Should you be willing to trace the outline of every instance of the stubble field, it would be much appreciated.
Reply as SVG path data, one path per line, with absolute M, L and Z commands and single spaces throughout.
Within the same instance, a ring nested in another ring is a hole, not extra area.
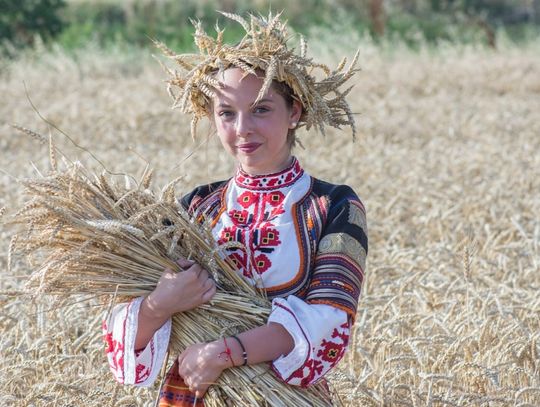
M 361 50 L 359 71 L 351 100 L 361 137 L 353 144 L 349 133 L 331 130 L 326 138 L 313 132 L 300 134 L 304 148 L 294 152 L 310 174 L 334 183 L 351 184 L 367 207 L 370 246 L 367 273 L 351 348 L 335 374 L 344 403 L 356 406 L 540 406 L 540 124 L 540 47 L 499 49 L 441 47 L 437 52 L 382 51 L 367 43 Z M 141 174 L 147 160 L 156 172 L 156 186 L 184 174 L 181 190 L 188 191 L 195 185 L 232 176 L 234 165 L 213 137 L 204 143 L 204 134 L 194 142 L 189 137 L 189 120 L 172 110 L 162 82 L 164 75 L 156 62 L 143 53 L 113 55 L 90 50 L 73 58 L 59 52 L 25 57 L 14 63 L 3 62 L 0 74 L 0 168 L 0 208 L 5 207 L 4 222 L 20 207 L 24 199 L 16 179 L 35 175 L 34 167 L 47 172 L 48 149 L 14 130 L 7 124 L 16 123 L 48 135 L 47 125 L 37 117 L 26 99 L 23 82 L 39 111 L 100 159 L 109 170 Z M 3 225 L 0 237 L 0 406 L 84 405 L 89 406 L 151 405 L 156 391 L 117 387 L 106 367 L 100 328 L 103 309 L 74 299 L 59 305 L 49 299 L 12 295 L 22 288 L 30 269 L 22 257 L 8 255 L 12 228 Z M 100 171 L 99 164 L 57 132 L 52 132 L 56 144 L 67 154 Z M 321 53 L 329 61 L 330 53 Z

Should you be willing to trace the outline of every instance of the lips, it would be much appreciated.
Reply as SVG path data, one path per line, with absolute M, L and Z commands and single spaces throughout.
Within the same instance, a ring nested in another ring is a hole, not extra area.
M 251 153 L 258 149 L 259 146 L 261 146 L 261 143 L 245 143 L 237 146 L 237 149 L 245 153 Z

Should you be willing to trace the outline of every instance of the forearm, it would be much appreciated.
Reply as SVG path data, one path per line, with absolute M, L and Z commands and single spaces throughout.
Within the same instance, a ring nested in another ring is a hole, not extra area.
M 269 324 L 252 329 L 236 335 L 243 344 L 247 354 L 247 362 L 251 365 L 274 360 L 292 351 L 295 345 L 293 338 L 281 324 L 270 322 Z M 240 344 L 233 338 L 229 338 L 227 341 L 231 349 L 234 363 L 237 366 L 243 365 L 244 361 Z
M 142 302 L 138 314 L 138 325 L 135 342 L 135 350 L 137 350 L 145 348 L 157 330 L 163 326 L 170 316 L 166 314 L 161 314 L 155 311 L 152 307 L 151 300 L 150 302 L 147 296 Z

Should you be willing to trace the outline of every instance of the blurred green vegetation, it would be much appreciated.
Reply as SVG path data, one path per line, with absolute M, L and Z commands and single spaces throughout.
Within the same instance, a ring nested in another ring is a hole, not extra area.
M 441 40 L 459 43 L 482 42 L 495 46 L 495 36 L 501 32 L 513 42 L 525 42 L 540 35 L 540 0 L 379 0 L 379 9 L 373 9 L 378 0 L 305 0 L 301 2 L 246 0 L 127 0 L 123 1 L 103 0 L 0 0 L 0 43 L 4 45 L 3 49 L 12 53 L 21 48 L 35 44 L 37 37 L 49 44 L 53 40 L 65 49 L 73 50 L 91 43 L 106 48 L 110 46 L 142 47 L 151 46 L 150 38 L 157 38 L 176 50 L 187 51 L 193 47 L 192 34 L 194 30 L 190 19 L 201 20 L 209 32 L 218 20 L 221 27 L 226 27 L 226 41 L 235 41 L 242 36 L 241 26 L 219 15 L 216 10 L 226 11 L 244 15 L 248 12 L 267 14 L 271 8 L 274 12 L 284 10 L 284 16 L 295 30 L 307 34 L 315 27 L 333 28 L 347 26 L 361 36 L 370 35 L 377 41 L 400 41 L 414 48 L 417 44 L 436 43 Z M 380 18 L 382 26 L 374 27 L 375 18 Z
M 0 39 L 3 43 L 8 42 L 15 46 L 25 46 L 33 43 L 36 35 L 38 35 L 45 40 L 51 39 L 60 33 L 64 27 L 65 23 L 58 13 L 65 8 L 66 4 L 64 0 L 0 0 Z

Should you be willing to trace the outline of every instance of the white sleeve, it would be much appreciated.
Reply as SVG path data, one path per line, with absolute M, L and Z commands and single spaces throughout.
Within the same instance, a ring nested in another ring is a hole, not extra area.
M 268 322 L 280 323 L 294 339 L 295 347 L 289 354 L 281 356 L 272 363 L 272 367 L 276 374 L 286 383 L 305 387 L 316 382 L 341 360 L 348 344 L 350 332 L 350 322 L 346 312 L 333 306 L 322 304 L 309 304 L 294 296 L 290 296 L 286 299 L 280 298 L 273 299 L 272 310 Z
M 144 297 L 139 297 L 128 303 L 116 305 L 108 317 L 103 322 L 104 339 L 107 347 L 106 352 L 111 371 L 118 382 L 125 384 L 132 384 L 138 386 L 149 386 L 153 384 L 161 368 L 167 351 L 171 329 L 171 318 L 156 331 L 146 347 L 140 350 L 135 351 L 135 340 L 137 329 L 139 308 Z

